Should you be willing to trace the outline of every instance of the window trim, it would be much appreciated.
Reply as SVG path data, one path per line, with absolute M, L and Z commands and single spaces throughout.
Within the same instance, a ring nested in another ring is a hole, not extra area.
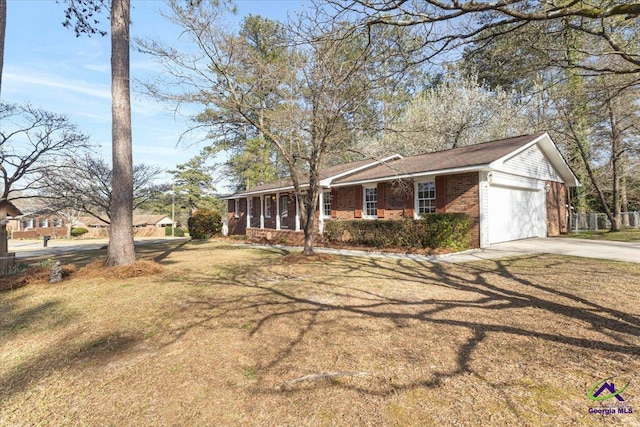
M 422 199 L 425 200 L 433 200 L 433 212 L 424 212 L 427 213 L 435 213 L 437 208 L 436 205 L 436 197 L 437 199 L 435 178 L 434 177 L 423 180 L 416 181 L 414 185 L 414 218 L 420 218 L 422 214 L 420 211 L 419 186 L 420 184 L 424 184 L 433 183 L 433 199 Z
M 377 211 L 378 203 L 378 198 L 377 183 L 370 185 L 363 185 L 362 198 L 363 196 L 362 213 L 362 219 L 378 219 Z M 376 212 L 375 215 L 368 215 L 367 196 L 367 190 L 374 190 L 376 195 L 375 206 L 373 209 Z
M 332 217 L 332 203 L 331 196 L 332 192 L 330 191 L 323 191 L 323 198 L 322 215 L 324 219 L 331 219 Z M 326 209 L 328 205 L 329 210 L 328 215 Z

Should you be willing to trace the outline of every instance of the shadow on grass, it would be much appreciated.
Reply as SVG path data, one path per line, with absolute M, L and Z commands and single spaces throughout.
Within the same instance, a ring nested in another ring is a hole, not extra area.
M 309 342 L 321 338 L 324 345 L 337 347 L 351 344 L 342 341 L 357 336 L 366 341 L 370 331 L 402 334 L 403 328 L 423 327 L 435 334 L 454 331 L 456 335 L 442 336 L 453 355 L 452 366 L 438 368 L 420 378 L 404 382 L 384 380 L 381 388 L 373 389 L 351 382 L 330 383 L 334 387 L 340 387 L 371 395 L 389 396 L 402 390 L 439 387 L 449 379 L 469 374 L 481 377 L 482 373 L 474 371 L 473 361 L 483 343 L 491 336 L 504 341 L 522 337 L 535 339 L 542 352 L 546 345 L 561 345 L 572 351 L 600 352 L 625 358 L 637 356 L 640 318 L 636 315 L 599 302 L 598 296 L 616 288 L 608 282 L 597 282 L 601 292 L 585 297 L 572 292 L 570 287 L 552 286 L 556 277 L 573 268 L 572 262 L 586 262 L 560 257 L 523 257 L 513 260 L 486 261 L 461 265 L 428 263 L 411 260 L 383 260 L 364 257 L 337 258 L 330 264 L 283 265 L 279 260 L 290 252 L 279 248 L 254 248 L 232 245 L 216 245 L 207 255 L 213 266 L 210 270 L 191 272 L 164 279 L 173 286 L 185 286 L 185 293 L 180 305 L 168 303 L 157 316 L 177 321 L 175 328 L 167 325 L 161 347 L 173 345 L 191 331 L 204 328 L 215 334 L 222 323 L 246 330 L 247 344 L 263 340 L 268 351 L 253 355 L 257 360 L 257 377 L 266 374 L 281 375 L 297 362 L 300 353 L 315 351 Z M 74 336 L 66 336 L 60 342 L 70 344 L 68 350 L 62 345 L 27 362 L 0 379 L 0 394 L 9 395 L 18 392 L 54 370 L 71 367 L 78 363 L 101 363 L 132 350 L 139 337 L 113 332 L 83 344 L 73 344 Z M 164 264 L 171 252 L 201 246 L 205 243 L 174 242 L 146 248 L 143 256 L 160 258 Z M 31 313 L 16 313 L 3 318 L 3 330 L 33 323 Z M 541 328 L 536 318 L 549 322 L 562 319 L 573 325 L 573 329 Z M 257 391 L 263 393 L 293 393 L 297 390 L 275 391 L 273 385 L 258 382 Z M 236 263 L 215 266 L 216 251 L 222 251 Z M 399 291 L 408 283 L 420 290 L 405 296 Z M 34 309 L 44 315 L 56 309 L 55 304 Z M 273 330 L 287 326 L 287 333 L 274 338 Z M 421 360 L 437 359 L 440 354 L 420 354 Z M 537 316 L 528 323 L 512 318 L 518 316 Z M 253 255 L 249 260 L 242 260 L 248 249 Z M 309 388 L 326 387 L 326 383 L 315 383 Z M 588 265 L 597 270 L 598 262 L 590 261 Z M 383 355 L 386 349 L 378 347 L 376 351 Z M 600 339 L 591 338 L 595 333 Z
M 270 274 L 246 265 L 242 268 L 220 268 L 218 276 L 197 278 L 194 283 L 203 286 L 235 287 L 240 289 L 234 297 L 213 297 L 190 301 L 185 310 L 196 310 L 198 320 L 181 330 L 205 326 L 215 318 L 250 325 L 249 338 L 257 337 L 261 331 L 268 335 L 269 325 L 286 323 L 295 329 L 275 353 L 260 361 L 258 373 L 290 365 L 292 357 L 307 335 L 330 335 L 338 328 L 348 329 L 349 319 L 367 319 L 373 322 L 388 322 L 396 329 L 415 322 L 435 328 L 455 328 L 464 340 L 456 346 L 455 368 L 436 372 L 429 378 L 402 384 L 390 383 L 382 390 L 374 391 L 345 383 L 337 385 L 360 392 L 385 396 L 404 390 L 422 387 L 440 387 L 446 379 L 466 374 L 481 375 L 474 371 L 470 363 L 480 344 L 490 336 L 498 336 L 507 341 L 512 337 L 530 338 L 545 345 L 562 345 L 572 349 L 637 358 L 640 333 L 640 317 L 599 303 L 597 297 L 589 298 L 542 284 L 538 278 L 547 275 L 547 282 L 568 269 L 571 258 L 551 257 L 522 257 L 514 261 L 499 260 L 460 265 L 431 263 L 409 260 L 384 260 L 356 257 L 336 261 L 335 266 L 323 266 L 311 277 L 297 277 L 294 267 L 291 273 Z M 422 286 L 427 296 L 434 288 L 454 291 L 461 298 L 403 298 L 387 295 L 373 287 L 338 285 L 345 277 L 362 282 L 368 280 L 395 282 L 410 282 Z M 523 316 L 530 316 L 533 311 L 542 323 L 561 319 L 575 325 L 575 329 L 545 328 L 534 318 L 529 322 L 510 321 L 514 309 Z M 521 271 L 527 262 L 542 264 L 529 277 Z M 321 290 L 321 297 L 300 291 L 306 284 Z M 473 312 L 473 316 L 459 316 L 460 310 Z M 273 393 L 273 387 L 264 387 L 263 392 Z M 508 312 L 501 318 L 493 313 Z M 594 332 L 600 334 L 598 339 L 591 338 Z
M 25 390 L 48 376 L 53 372 L 60 371 L 65 371 L 76 368 L 80 369 L 90 365 L 104 365 L 130 350 L 141 338 L 115 332 L 107 333 L 95 338 L 88 342 L 77 344 L 75 335 L 69 334 L 64 336 L 55 347 L 42 352 L 41 354 L 26 361 L 16 365 L 4 375 L 0 377 L 0 403 L 12 396 Z

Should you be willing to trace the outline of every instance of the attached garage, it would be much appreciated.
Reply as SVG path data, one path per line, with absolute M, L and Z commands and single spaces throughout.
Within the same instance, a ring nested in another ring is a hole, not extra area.
M 546 237 L 546 221 L 545 194 L 543 190 L 510 187 L 492 184 L 488 187 L 488 200 L 489 216 L 488 239 L 490 244 L 535 237 Z

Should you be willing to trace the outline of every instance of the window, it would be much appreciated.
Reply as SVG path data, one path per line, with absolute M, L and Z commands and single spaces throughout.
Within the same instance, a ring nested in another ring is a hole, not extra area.
M 288 196 L 281 196 L 280 201 L 280 214 L 283 218 L 288 216 L 288 200 L 289 200 Z
M 265 211 L 265 217 L 267 218 L 271 218 L 271 214 L 272 202 L 271 196 L 267 196 L 269 197 L 265 197 L 264 201 L 265 205 L 264 207 Z
M 331 217 L 331 202 L 332 204 L 331 196 L 331 192 L 324 192 L 323 195 L 323 215 L 326 217 Z
M 365 188 L 365 192 L 364 196 L 365 198 L 364 202 L 365 212 L 366 216 L 371 217 L 377 217 L 377 187 L 371 188 Z
M 435 182 L 431 181 L 429 182 L 417 183 L 417 211 L 418 215 L 426 213 L 432 213 L 436 211 L 436 201 L 435 186 Z
M 48 220 L 45 218 L 41 218 L 39 221 L 39 228 L 47 228 L 48 226 Z
M 248 211 L 247 213 L 248 217 L 252 217 L 253 215 L 253 197 L 249 198 L 248 199 Z
M 239 218 L 239 199 L 235 199 L 234 202 L 234 214 L 235 218 Z
M 34 228 L 34 219 L 27 219 L 22 221 L 22 225 L 23 229 L 27 229 Z
M 55 218 L 54 221 L 54 227 L 62 227 L 64 226 L 63 221 L 61 218 Z

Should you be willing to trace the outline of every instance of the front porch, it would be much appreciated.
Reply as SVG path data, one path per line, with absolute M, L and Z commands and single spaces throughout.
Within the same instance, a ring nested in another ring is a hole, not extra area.
M 269 241 L 276 241 L 281 237 L 272 236 L 290 236 L 290 240 L 298 240 L 297 236 L 303 236 L 301 225 L 300 210 L 298 200 L 294 193 L 276 192 L 276 193 L 229 199 L 227 220 L 229 234 L 246 234 L 251 240 L 255 237 Z M 316 209 L 314 229 L 321 236 L 325 219 Z M 331 197 L 320 192 L 319 197 L 319 206 L 323 206 L 324 201 Z

